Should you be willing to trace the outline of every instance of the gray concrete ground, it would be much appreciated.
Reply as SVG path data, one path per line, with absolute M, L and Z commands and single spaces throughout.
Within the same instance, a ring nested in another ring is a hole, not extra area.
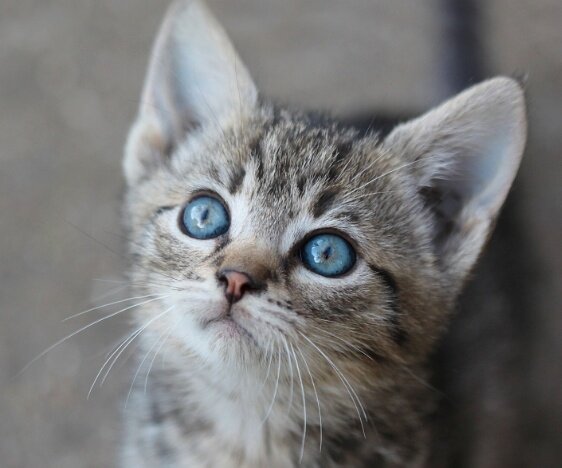
M 127 363 L 112 370 L 103 388 L 96 388 L 88 401 L 88 389 L 111 344 L 126 332 L 126 319 L 117 317 L 71 339 L 33 364 L 18 378 L 13 377 L 33 357 L 60 338 L 101 315 L 95 312 L 61 324 L 62 319 L 104 299 L 97 299 L 118 287 L 122 270 L 119 199 L 123 187 L 120 172 L 121 150 L 128 125 L 134 113 L 149 49 L 167 0 L 0 0 L 0 467 L 111 467 L 119 431 L 119 413 L 126 396 L 129 379 Z M 285 0 L 210 0 L 211 5 L 226 26 L 265 94 L 307 108 L 319 107 L 343 114 L 375 108 L 400 109 L 423 108 L 436 102 L 439 94 L 434 66 L 438 49 L 436 3 L 410 0 Z M 531 127 L 531 144 L 518 181 L 530 237 L 541 264 L 541 289 L 534 322 L 533 371 L 529 377 L 536 382 L 535 394 L 529 395 L 552 435 L 562 424 L 561 382 L 562 210 L 562 5 L 561 0 L 494 0 L 485 2 L 484 42 L 489 50 L 488 60 L 497 72 L 528 71 Z M 117 290 L 105 300 L 122 297 Z

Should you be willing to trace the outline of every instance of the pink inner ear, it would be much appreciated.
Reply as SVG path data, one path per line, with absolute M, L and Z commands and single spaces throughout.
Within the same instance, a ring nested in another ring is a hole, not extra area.
M 181 140 L 190 136 L 190 131 L 196 128 L 216 128 L 232 118 L 253 112 L 257 101 L 257 90 L 246 68 L 240 59 L 222 27 L 203 3 L 198 1 L 173 2 L 168 12 L 155 42 L 145 82 L 137 121 L 130 133 L 126 151 L 125 170 L 128 182 L 133 183 L 159 164 Z
M 385 140 L 385 145 L 406 160 L 420 162 L 413 169 L 421 188 L 420 192 L 433 215 L 434 231 L 434 243 L 441 262 L 453 280 L 462 280 L 472 266 L 488 236 L 492 223 L 505 199 L 516 173 L 522 154 L 526 137 L 526 126 L 524 97 L 520 87 L 515 81 L 508 78 L 499 77 L 474 86 L 421 117 L 397 127 Z
M 224 115 L 243 110 L 254 106 L 257 98 L 257 90 L 246 68 L 238 56 L 223 29 L 207 7 L 200 2 L 193 2 L 176 3 L 171 7 L 164 21 L 155 44 L 145 84 L 142 101 L 146 108 L 141 107 L 141 112 L 151 112 L 168 122 L 168 126 L 177 129 L 184 129 L 210 122 L 216 123 Z
M 478 253 L 485 239 L 481 239 L 473 245 L 464 245 L 466 239 L 471 238 L 471 231 L 476 219 L 481 223 L 486 223 L 485 232 L 490 228 L 490 220 L 494 219 L 507 194 L 518 162 L 510 152 L 510 143 L 505 136 L 479 135 L 482 139 L 463 149 L 456 148 L 456 153 L 445 153 L 443 158 L 447 158 L 447 164 L 439 166 L 438 177 L 431 180 L 429 187 L 424 187 L 419 191 L 434 214 L 434 244 L 438 253 L 448 255 L 444 250 L 454 248 L 467 251 L 473 249 Z

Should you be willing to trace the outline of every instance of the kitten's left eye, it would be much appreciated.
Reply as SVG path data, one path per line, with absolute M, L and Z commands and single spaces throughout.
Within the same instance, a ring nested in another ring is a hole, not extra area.
M 223 203 L 216 198 L 208 195 L 200 195 L 189 202 L 185 207 L 181 216 L 180 222 L 182 231 L 191 237 L 198 239 L 209 239 L 217 237 L 227 232 L 230 226 L 230 221 L 228 213 Z
M 337 235 L 329 233 L 322 233 L 312 237 L 305 243 L 301 249 L 301 258 L 305 266 L 312 271 L 320 275 L 328 277 L 334 277 L 342 275 L 346 273 L 354 266 L 356 259 L 356 253 L 352 246 L 343 238 Z

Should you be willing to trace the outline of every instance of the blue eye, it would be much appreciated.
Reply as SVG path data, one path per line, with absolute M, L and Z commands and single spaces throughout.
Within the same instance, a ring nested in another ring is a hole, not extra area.
M 230 226 L 230 220 L 226 209 L 222 203 L 217 199 L 211 196 L 201 195 L 191 200 L 184 209 L 181 217 L 182 229 L 188 236 L 198 239 L 209 239 L 217 237 L 227 232 Z
M 335 277 L 343 274 L 347 272 L 354 266 L 356 259 L 356 254 L 352 246 L 343 238 L 337 235 L 329 233 L 323 233 L 311 237 L 304 245 L 301 250 L 301 258 L 305 266 L 312 271 L 320 275 L 328 277 Z

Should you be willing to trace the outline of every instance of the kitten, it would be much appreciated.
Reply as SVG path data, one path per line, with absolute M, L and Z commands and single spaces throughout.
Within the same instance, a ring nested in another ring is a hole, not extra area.
M 153 52 L 137 119 L 129 135 L 124 164 L 128 188 L 125 208 L 132 260 L 131 281 L 138 295 L 153 295 L 134 315 L 144 352 L 139 356 L 163 355 L 163 359 L 150 358 L 150 376 L 137 382 L 130 399 L 122 461 L 124 467 L 161 466 L 218 467 L 332 467 L 341 466 L 422 467 L 428 455 L 434 395 L 427 382 L 429 356 L 446 327 L 455 301 L 486 241 L 519 166 L 526 138 L 525 98 L 518 82 L 501 76 L 476 85 L 420 117 L 395 127 L 388 135 L 364 134 L 331 121 L 276 107 L 262 98 L 219 24 L 201 2 L 175 2 L 166 17 Z

